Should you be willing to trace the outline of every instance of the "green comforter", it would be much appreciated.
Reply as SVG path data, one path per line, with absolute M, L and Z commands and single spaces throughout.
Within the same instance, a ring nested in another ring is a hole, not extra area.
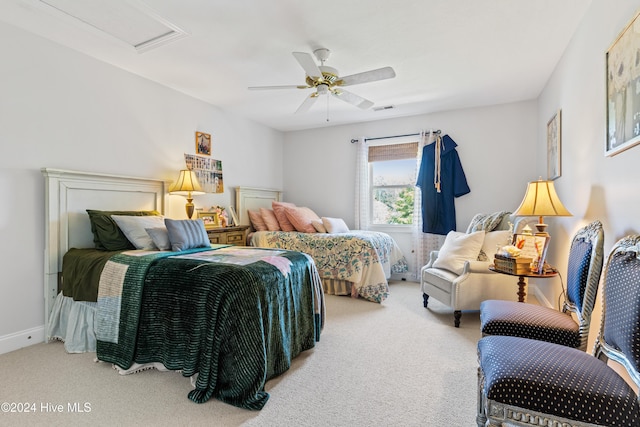
M 119 305 L 116 318 L 110 320 L 117 325 L 115 338 L 103 340 L 98 329 L 97 356 L 126 370 L 134 363 L 162 362 L 169 370 L 181 370 L 186 377 L 197 374 L 196 388 L 188 394 L 193 402 L 202 403 L 213 397 L 233 405 L 249 409 L 261 409 L 270 397 L 264 388 L 266 381 L 286 371 L 291 366 L 291 360 L 303 351 L 312 348 L 319 339 L 324 320 L 323 292 L 315 265 L 308 255 L 296 252 L 243 248 L 225 248 L 178 257 L 116 255 L 109 263 L 116 263 L 118 268 L 106 268 L 100 283 L 97 307 Z M 108 277 L 108 270 L 124 272 L 119 297 L 116 285 L 102 287 L 104 282 L 117 282 L 118 278 Z M 114 329 L 105 328 L 106 336 Z

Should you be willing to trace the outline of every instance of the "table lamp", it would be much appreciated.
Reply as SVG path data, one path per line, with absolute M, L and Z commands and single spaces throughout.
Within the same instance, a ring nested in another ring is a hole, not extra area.
M 540 180 L 529 182 L 527 188 L 524 198 L 520 205 L 514 213 L 515 216 L 539 216 L 539 221 L 536 225 L 537 231 L 536 235 L 550 236 L 546 231 L 547 224 L 544 224 L 544 216 L 572 216 L 572 214 L 564 207 L 555 190 L 553 181 Z
M 205 194 L 200 184 L 194 171 L 186 169 L 188 170 L 181 170 L 177 180 L 169 189 L 170 194 L 186 195 L 187 197 L 186 212 L 189 219 L 191 219 L 194 211 L 194 207 L 192 195 Z

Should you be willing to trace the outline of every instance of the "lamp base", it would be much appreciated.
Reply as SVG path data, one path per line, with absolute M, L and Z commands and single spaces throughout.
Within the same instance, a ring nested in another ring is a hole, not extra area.
M 546 232 L 547 224 L 539 223 L 535 225 L 535 226 L 537 230 L 536 235 L 545 236 L 549 236 L 549 234 L 550 233 Z
M 187 199 L 188 202 L 187 203 L 185 207 L 188 219 L 192 219 L 195 207 L 193 203 L 192 202 L 193 199 Z

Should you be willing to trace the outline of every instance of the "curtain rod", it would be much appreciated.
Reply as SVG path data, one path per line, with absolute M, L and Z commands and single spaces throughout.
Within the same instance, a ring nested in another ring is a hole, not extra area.
M 367 141 L 385 139 L 413 136 L 419 136 L 422 134 L 420 133 L 413 133 L 411 134 L 397 135 L 389 136 L 377 137 L 369 138 L 365 138 L 365 142 Z M 440 134 L 441 130 L 438 129 L 438 130 L 431 131 L 435 134 Z M 353 139 L 352 138 L 351 143 L 355 143 L 358 142 L 358 139 Z

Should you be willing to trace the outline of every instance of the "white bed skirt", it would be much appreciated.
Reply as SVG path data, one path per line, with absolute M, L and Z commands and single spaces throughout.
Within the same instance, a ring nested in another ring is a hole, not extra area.
M 47 342 L 58 340 L 64 342 L 65 351 L 69 353 L 75 353 L 96 352 L 95 318 L 97 310 L 97 302 L 76 301 L 69 297 L 65 297 L 61 291 L 56 298 L 49 319 L 47 334 Z M 129 375 L 150 369 L 154 369 L 164 372 L 171 371 L 159 362 L 151 362 L 145 364 L 133 363 L 129 369 L 123 369 L 112 363 L 112 367 L 121 375 Z M 189 378 L 192 387 L 195 388 L 198 372 Z M 95 362 L 101 362 L 97 358 Z M 180 370 L 171 372 L 183 372 Z
M 71 297 L 66 297 L 60 292 L 56 298 L 49 317 L 48 328 L 46 332 L 47 342 L 55 340 L 63 341 L 65 350 L 69 353 L 73 353 L 96 352 L 95 316 L 97 309 L 97 302 L 74 301 Z

